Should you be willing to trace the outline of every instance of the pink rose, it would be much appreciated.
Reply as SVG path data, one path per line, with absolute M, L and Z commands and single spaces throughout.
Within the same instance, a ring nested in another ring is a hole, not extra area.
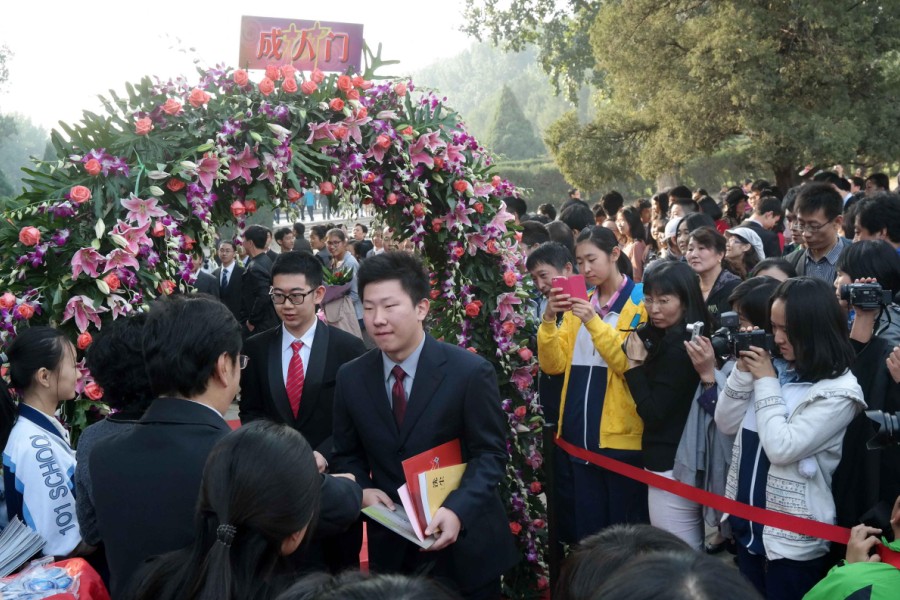
M 435 233 L 439 233 L 442 228 L 443 224 L 443 220 L 439 218 L 436 218 L 432 220 L 432 228 Z
M 476 202 L 473 206 L 474 210 L 479 214 L 482 214 L 484 210 L 484 204 L 480 202 Z
M 286 92 L 292 94 L 297 92 L 298 86 L 295 79 L 293 77 L 285 79 L 282 85 L 282 89 Z
M 522 361 L 527 362 L 531 361 L 533 357 L 533 352 L 528 348 L 519 348 L 518 354 Z
M 78 336 L 77 341 L 77 348 L 80 350 L 84 350 L 88 348 L 92 342 L 92 338 L 91 334 L 87 332 L 83 332 Z
M 533 494 L 540 494 L 542 490 L 542 486 L 540 482 L 535 481 L 530 484 L 530 489 Z M 539 526 L 538 523 L 539 519 L 534 521 L 535 526 L 540 528 L 543 527 L 543 521 Z
M 274 90 L 274 81 L 268 77 L 264 77 L 260 82 L 258 87 L 260 92 L 265 96 L 270 95 Z
M 454 181 L 453 187 L 457 192 L 462 193 L 466 192 L 468 188 L 468 182 L 462 179 Z
M 407 94 L 407 85 L 404 83 L 399 83 L 394 86 L 394 91 L 398 96 L 403 97 Z
M 314 93 L 317 89 L 317 84 L 313 81 L 304 81 L 300 87 L 301 91 L 306 95 L 310 95 Z
M 310 78 L 314 83 L 319 84 L 323 82 L 325 78 L 324 74 L 320 69 L 315 69 L 310 73 Z
M 416 203 L 413 208 L 413 212 L 414 216 L 420 218 L 425 215 L 425 206 L 421 203 Z
M 344 107 L 344 101 L 339 98 L 335 98 L 330 101 L 329 107 L 334 111 L 338 112 L 342 111 Z
M 345 93 L 349 92 L 353 87 L 352 81 L 350 77 L 346 75 L 342 75 L 338 77 L 337 86 L 339 90 Z
M 166 295 L 170 295 L 176 288 L 174 281 L 170 280 L 164 280 L 159 284 L 158 289 L 160 293 Z
M 243 203 L 239 200 L 235 200 L 230 207 L 232 214 L 236 217 L 240 217 L 246 213 L 246 209 Z
M 382 149 L 387 149 L 391 146 L 391 141 L 390 137 L 384 134 L 379 134 L 376 139 L 375 146 Z
M 245 70 L 241 69 L 237 69 L 233 75 L 233 79 L 236 84 L 241 87 L 246 86 L 249 82 L 249 78 L 248 74 Z
M 28 320 L 34 315 L 35 309 L 31 305 L 26 303 L 22 303 L 17 306 L 14 312 L 16 316 L 24 320 Z
M 166 101 L 162 107 L 163 112 L 169 115 L 173 116 L 178 114 L 182 109 L 182 104 L 174 99 L 171 98 Z
M 148 117 L 144 117 L 137 120 L 135 124 L 135 133 L 138 135 L 148 135 L 153 128 L 152 120 Z
M 40 242 L 41 232 L 35 227 L 29 226 L 21 228 L 18 239 L 23 245 L 30 246 L 34 246 Z
M 207 103 L 210 99 L 210 95 L 202 89 L 198 88 L 194 88 L 191 92 L 189 96 L 189 102 L 194 108 L 198 108 Z
M 154 237 L 161 237 L 166 234 L 166 229 L 164 225 L 159 221 L 155 221 L 151 234 Z
M 95 382 L 90 382 L 85 386 L 84 391 L 85 395 L 92 401 L 98 401 L 103 398 L 104 392 L 100 385 Z
M 359 90 L 355 89 L 350 89 L 346 94 L 347 98 L 351 100 L 359 100 L 360 96 Z
M 16 302 L 16 296 L 9 292 L 5 292 L 0 298 L 0 307 L 8 310 L 15 306 Z
M 360 107 L 356 112 L 356 118 L 358 119 L 362 119 L 366 118 L 368 113 L 366 107 Z
M 514 335 L 517 329 L 515 323 L 512 321 L 504 321 L 501 326 L 502 331 L 508 335 Z
M 319 186 L 319 190 L 321 194 L 326 195 L 331 195 L 335 190 L 335 186 L 331 182 L 322 182 Z
M 84 186 L 77 185 L 71 188 L 69 194 L 69 199 L 77 204 L 81 204 L 91 199 L 92 195 L 90 190 Z
M 108 286 L 111 291 L 115 292 L 120 288 L 121 282 L 117 275 L 114 273 L 110 273 L 104 277 L 103 280 Z
M 265 77 L 273 81 L 273 82 L 278 80 L 282 78 L 282 71 L 278 66 L 273 64 L 269 64 L 265 70 Z
M 244 207 L 247 214 L 249 215 L 253 214 L 258 210 L 256 201 L 252 199 L 244 200 Z
M 177 192 L 184 188 L 186 184 L 181 180 L 176 178 L 172 178 L 167 181 L 166 186 L 169 190 L 173 192 Z
M 491 184 L 493 188 L 498 188 L 502 181 L 500 177 L 496 175 L 492 177 Z
M 295 203 L 301 198 L 301 194 L 297 190 L 293 188 L 289 188 L 287 191 L 287 198 L 290 203 Z
M 389 205 L 395 205 L 397 202 L 398 198 L 397 194 L 392 192 L 387 196 L 386 203 Z
M 88 160 L 85 164 L 85 169 L 88 174 L 92 176 L 98 175 L 101 171 L 102 167 L 98 160 L 92 158 Z
M 284 65 L 281 67 L 281 71 L 283 78 L 287 80 L 295 78 L 296 69 L 291 65 Z

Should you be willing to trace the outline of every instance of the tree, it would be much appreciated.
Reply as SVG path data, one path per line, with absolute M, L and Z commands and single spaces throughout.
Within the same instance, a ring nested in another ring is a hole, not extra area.
M 31 157 L 39 157 L 44 155 L 49 139 L 47 131 L 36 125 L 27 117 L 17 114 L 5 116 L 13 132 L 0 136 L 0 169 L 6 174 L 9 184 L 16 190 L 21 190 L 24 174 L 21 169 L 31 164 Z M 56 160 L 55 154 L 52 159 Z
M 535 135 L 531 124 L 525 116 L 515 96 L 509 87 L 504 84 L 501 89 L 487 141 L 488 145 L 494 153 L 510 160 L 518 160 L 535 158 L 546 153 L 545 149 L 540 139 Z
M 606 90 L 599 99 L 597 117 L 587 126 L 576 126 L 570 117 L 546 135 L 548 146 L 565 173 L 583 170 L 583 176 L 602 182 L 628 170 L 648 178 L 680 168 L 696 157 L 708 156 L 737 143 L 751 162 L 768 164 L 782 189 L 794 183 L 798 164 L 866 164 L 894 159 L 900 149 L 900 139 L 892 134 L 900 124 L 900 114 L 887 99 L 900 93 L 900 69 L 897 62 L 900 34 L 897 0 L 877 3 L 846 0 L 824 3 L 813 0 L 723 0 L 718 2 L 627 0 L 604 5 L 591 28 L 591 43 L 598 68 L 604 71 Z M 574 151 L 558 132 L 562 129 L 584 149 Z M 586 164 L 573 163 L 584 158 L 589 147 L 592 160 Z

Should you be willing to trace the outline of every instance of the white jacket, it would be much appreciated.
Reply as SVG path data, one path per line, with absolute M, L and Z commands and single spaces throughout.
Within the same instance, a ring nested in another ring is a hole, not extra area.
M 754 380 L 751 373 L 734 369 L 719 397 L 715 415 L 716 424 L 724 434 L 738 434 L 747 412 L 755 410 L 755 420 L 760 442 L 771 464 L 766 481 L 766 509 L 831 524 L 835 523 L 835 507 L 831 489 L 832 476 L 840 460 L 844 433 L 848 425 L 865 406 L 862 391 L 854 375 L 848 372 L 834 379 L 822 380 L 809 386 L 803 399 L 789 413 L 778 378 L 770 377 Z M 829 548 L 827 541 L 766 526 L 763 530 L 763 543 L 768 559 L 811 560 L 825 554 Z M 726 496 L 735 499 L 740 475 L 741 435 L 737 435 L 726 486 Z

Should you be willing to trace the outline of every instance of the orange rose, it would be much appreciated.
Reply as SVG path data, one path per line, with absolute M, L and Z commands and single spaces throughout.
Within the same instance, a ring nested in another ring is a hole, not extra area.
M 184 236 L 183 247 L 184 249 L 189 250 L 193 249 L 194 246 L 196 242 L 194 239 L 187 235 Z
M 188 99 L 190 104 L 195 108 L 198 108 L 207 103 L 210 99 L 210 95 L 202 89 L 198 88 L 194 88 L 191 92 Z
M 517 329 L 515 324 L 511 321 L 505 321 L 502 325 L 502 331 L 508 335 L 513 335 Z
M 109 286 L 110 291 L 117 291 L 120 287 L 121 283 L 119 277 L 114 273 L 110 273 L 103 278 L 104 282 Z
M 88 174 L 92 176 L 98 175 L 101 171 L 102 167 L 98 160 L 92 158 L 88 160 L 85 164 L 85 169 Z
M 403 97 L 407 94 L 407 85 L 404 83 L 399 83 L 394 86 L 394 91 L 398 96 Z
M 25 320 L 29 320 L 34 314 L 35 310 L 31 305 L 26 303 L 22 303 L 17 306 L 14 312 L 15 315 L 20 318 Z
M 376 139 L 375 146 L 382 149 L 386 149 L 390 147 L 391 143 L 390 137 L 384 134 L 379 134 Z
M 158 289 L 160 293 L 166 295 L 170 295 L 176 288 L 175 283 L 171 280 L 164 280 L 159 284 Z
M 152 120 L 148 117 L 144 117 L 137 120 L 135 124 L 135 133 L 138 135 L 148 135 L 153 128 Z
M 77 185 L 71 188 L 69 194 L 69 199 L 77 204 L 81 204 L 91 199 L 92 195 L 90 190 L 84 186 Z
M 478 354 L 478 350 L 476 348 L 469 346 L 471 347 L 467 347 L 466 350 L 474 354 Z
M 322 182 L 319 186 L 319 190 L 321 194 L 326 195 L 331 195 L 335 190 L 335 186 L 331 182 L 325 181 L 327 182 Z
M 356 87 L 363 87 L 366 83 L 364 79 L 360 76 L 353 76 L 351 79 L 352 84 Z
M 509 287 L 514 287 L 517 281 L 516 274 L 512 271 L 506 271 L 503 277 L 505 284 Z
M 443 220 L 439 218 L 436 218 L 432 220 L 432 228 L 435 233 L 439 232 L 442 228 L 443 222 Z
M 484 204 L 480 202 L 476 202 L 473 206 L 474 210 L 479 214 L 482 214 L 484 210 Z
M 521 532 L 522 526 L 518 523 L 514 522 L 510 522 L 509 524 L 510 530 L 511 531 L 513 535 L 517 535 Z
M 172 193 L 177 192 L 184 188 L 186 184 L 182 180 L 175 178 L 171 178 L 166 182 L 166 186 Z
M 491 183 L 492 187 L 496 188 L 500 185 L 502 181 L 500 176 L 496 175 L 492 177 Z
M 100 385 L 95 382 L 90 382 L 85 386 L 84 391 L 85 395 L 92 401 L 98 401 L 103 398 L 104 392 Z
M 527 413 L 526 407 L 524 406 L 518 406 L 514 411 L 515 416 L 520 419 L 524 419 Z
M 236 84 L 241 87 L 246 86 L 249 82 L 249 77 L 248 72 L 242 69 L 237 69 L 233 75 L 233 79 Z
M 432 300 L 436 300 L 439 298 L 441 294 L 440 290 L 436 289 L 432 289 L 430 293 L 430 296 Z
M 400 131 L 402 135 L 411 136 L 415 133 L 411 125 L 410 125 Z
M 486 248 L 488 253 L 493 254 L 497 254 L 500 249 L 496 241 L 492 239 L 486 243 Z
M 281 65 L 281 71 L 282 75 L 285 80 L 292 79 L 295 77 L 296 69 L 291 65 Z
M 310 78 L 314 83 L 319 84 L 323 82 L 325 78 L 324 73 L 318 69 L 314 69 L 310 74 Z
M 366 117 L 367 117 L 367 108 L 365 107 L 360 107 L 356 112 L 356 118 L 358 119 L 362 119 Z
M 339 90 L 345 93 L 349 92 L 353 87 L 352 81 L 350 77 L 346 75 L 340 75 L 337 80 L 337 86 Z
M 162 107 L 163 112 L 169 115 L 173 116 L 178 114 L 182 109 L 182 104 L 174 99 L 171 98 L 166 101 Z
M 389 205 L 395 205 L 397 202 L 398 198 L 396 194 L 395 193 L 391 193 L 387 196 L 386 203 Z
M 460 258 L 465 254 L 465 250 L 461 246 L 457 246 L 452 250 L 452 254 L 455 258 L 459 259 Z
M 350 100 L 359 100 L 360 96 L 360 95 L 359 91 L 355 89 L 352 89 L 346 93 L 347 98 Z
M 468 317 L 473 318 L 477 316 L 480 312 L 480 306 L 473 302 L 466 305 L 465 308 L 465 312 Z
M 91 334 L 87 332 L 83 332 L 78 336 L 77 341 L 77 348 L 80 350 L 84 350 L 88 348 L 92 342 L 92 338 Z
M 520 348 L 518 352 L 519 357 L 525 362 L 530 361 L 533 357 L 533 352 L 528 348 Z
M 29 246 L 33 246 L 39 243 L 41 236 L 41 232 L 36 228 L 32 226 L 26 226 L 21 229 L 18 238 L 23 245 Z
M 530 489 L 533 494 L 538 494 L 542 492 L 542 487 L 541 482 L 535 481 L 530 484 Z M 536 527 L 542 527 L 544 524 L 538 525 L 537 519 L 534 523 Z
M 332 130 L 332 132 L 337 140 L 345 140 L 349 132 L 347 127 L 343 125 L 339 125 Z
M 295 79 L 293 77 L 285 79 L 282 85 L 282 89 L 286 92 L 292 94 L 297 92 L 298 86 Z
M 252 200 L 244 200 L 244 206 L 246 211 L 248 215 L 253 214 L 258 210 L 256 201 L 251 199 Z
M 301 198 L 301 194 L 294 188 L 287 189 L 287 198 L 290 203 L 295 203 Z
M 421 203 L 416 203 L 413 208 L 413 212 L 414 216 L 421 218 L 425 215 L 425 206 Z
M 166 234 L 166 229 L 164 225 L 160 221 L 156 221 L 153 227 L 151 234 L 154 237 L 161 237 Z
M 273 81 L 273 82 L 282 79 L 282 72 L 279 66 L 272 64 L 268 64 L 265 70 L 265 77 Z
M 376 180 L 376 175 L 370 171 L 366 172 L 362 179 L 363 183 L 367 185 L 372 183 Z
M 274 81 L 268 77 L 264 77 L 260 82 L 258 87 L 260 92 L 265 96 L 270 95 L 274 90 Z
M 330 101 L 329 107 L 334 111 L 339 112 L 344 109 L 344 101 L 339 98 L 335 98 Z
M 243 203 L 239 200 L 235 200 L 230 206 L 231 211 L 234 217 L 239 217 L 245 214 L 246 210 Z
M 311 81 L 305 81 L 301 84 L 300 88 L 303 94 L 310 95 L 315 92 L 318 86 L 315 82 Z
M 16 296 L 9 292 L 5 292 L 0 298 L 0 307 L 8 310 L 14 307 L 16 303 Z
M 439 157 L 434 157 L 433 162 L 434 160 L 434 170 L 438 171 L 442 170 L 444 163 L 443 159 Z
M 454 182 L 453 186 L 456 191 L 460 193 L 466 192 L 468 188 L 468 183 L 464 180 L 458 180 Z

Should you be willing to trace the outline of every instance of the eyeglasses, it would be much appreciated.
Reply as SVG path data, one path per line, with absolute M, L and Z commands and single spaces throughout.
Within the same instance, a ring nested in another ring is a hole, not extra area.
M 822 224 L 808 223 L 803 222 L 798 219 L 791 224 L 791 229 L 800 231 L 804 233 L 809 233 L 814 234 L 819 232 L 823 228 L 834 221 L 833 218 Z
M 326 243 L 327 246 L 336 246 L 341 244 L 345 242 L 338 240 L 328 240 Z
M 655 305 L 661 308 L 667 307 L 672 301 L 672 299 L 664 297 L 663 298 L 655 299 L 651 297 L 644 296 L 644 302 L 645 306 L 650 307 Z
M 249 356 L 241 354 L 240 356 L 239 354 L 239 364 L 240 370 L 244 370 L 247 366 L 249 362 Z
M 269 295 L 273 303 L 277 305 L 283 305 L 287 301 L 289 301 L 291 305 L 302 305 L 308 295 L 312 294 L 316 290 L 311 290 L 306 292 L 296 292 L 289 294 L 285 294 L 278 292 L 270 291 Z

